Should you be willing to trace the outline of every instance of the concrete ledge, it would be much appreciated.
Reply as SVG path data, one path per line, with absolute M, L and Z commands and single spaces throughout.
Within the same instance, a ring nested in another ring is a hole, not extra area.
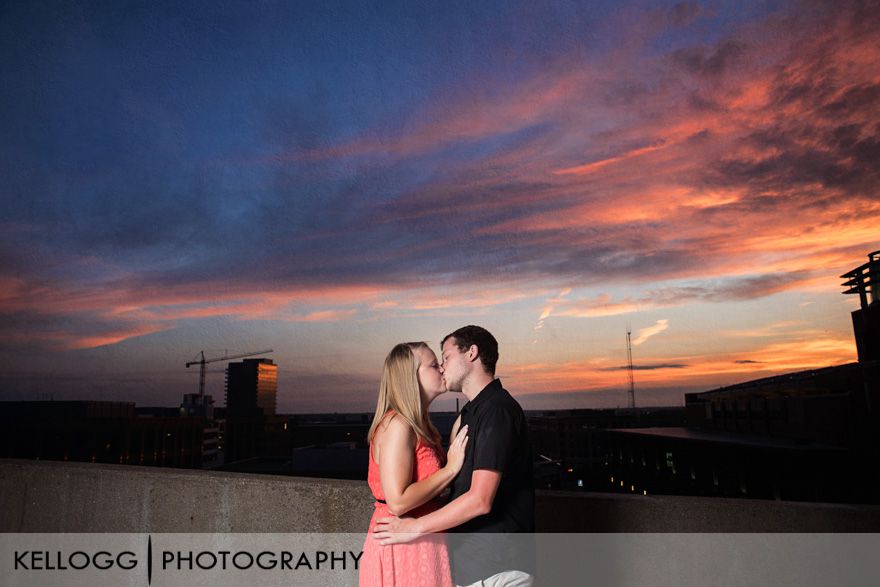
M 555 491 L 538 491 L 536 502 L 536 519 L 539 532 L 832 532 L 880 532 L 880 506 L 795 502 L 679 496 L 650 496 L 598 493 L 575 494 Z
M 0 530 L 8 532 L 361 532 L 366 529 L 373 511 L 373 500 L 365 482 L 316 479 L 118 465 L 40 461 L 0 460 Z
M 302 478 L 117 465 L 0 459 L 0 532 L 365 532 L 373 510 L 373 501 L 366 482 Z M 536 509 L 539 532 L 880 532 L 880 506 L 845 505 L 668 496 L 634 496 L 615 494 L 538 491 Z

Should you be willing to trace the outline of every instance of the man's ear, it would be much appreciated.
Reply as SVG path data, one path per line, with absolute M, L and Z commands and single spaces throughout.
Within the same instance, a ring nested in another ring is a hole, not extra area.
M 478 347 L 475 345 L 471 345 L 468 350 L 467 353 L 467 357 L 470 362 L 474 361 L 479 355 Z

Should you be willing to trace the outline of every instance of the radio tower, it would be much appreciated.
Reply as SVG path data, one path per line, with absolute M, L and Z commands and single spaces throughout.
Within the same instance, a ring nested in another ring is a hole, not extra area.
M 628 323 L 626 336 L 627 344 L 628 372 L 629 382 L 629 400 L 630 408 L 635 409 L 635 398 L 634 379 L 631 342 L 631 329 Z

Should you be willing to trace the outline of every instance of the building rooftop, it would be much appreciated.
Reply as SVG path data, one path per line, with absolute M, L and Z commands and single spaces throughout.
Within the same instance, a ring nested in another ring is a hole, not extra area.
M 715 444 L 720 444 L 771 449 L 801 451 L 812 451 L 819 450 L 843 452 L 847 449 L 832 445 L 813 442 L 746 434 L 738 432 L 710 431 L 679 427 L 666 427 L 662 428 L 646 428 L 612 429 L 608 432 L 641 436 L 651 436 L 660 438 L 677 439 Z
M 877 369 L 880 365 L 878 361 L 859 362 L 802 371 L 757 379 L 698 393 L 689 393 L 685 395 L 687 401 L 727 399 L 755 396 L 763 397 L 774 396 L 780 397 L 796 395 L 813 395 L 835 393 L 845 393 L 851 390 L 854 383 L 860 383 L 863 379 L 863 374 L 866 369 Z

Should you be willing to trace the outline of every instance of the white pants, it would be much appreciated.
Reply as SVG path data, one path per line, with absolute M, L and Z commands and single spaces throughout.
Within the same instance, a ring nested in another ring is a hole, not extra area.
M 491 576 L 483 580 L 478 581 L 467 586 L 458 586 L 461 587 L 532 587 L 534 583 L 534 579 L 532 575 L 518 570 L 512 570 L 499 573 Z

